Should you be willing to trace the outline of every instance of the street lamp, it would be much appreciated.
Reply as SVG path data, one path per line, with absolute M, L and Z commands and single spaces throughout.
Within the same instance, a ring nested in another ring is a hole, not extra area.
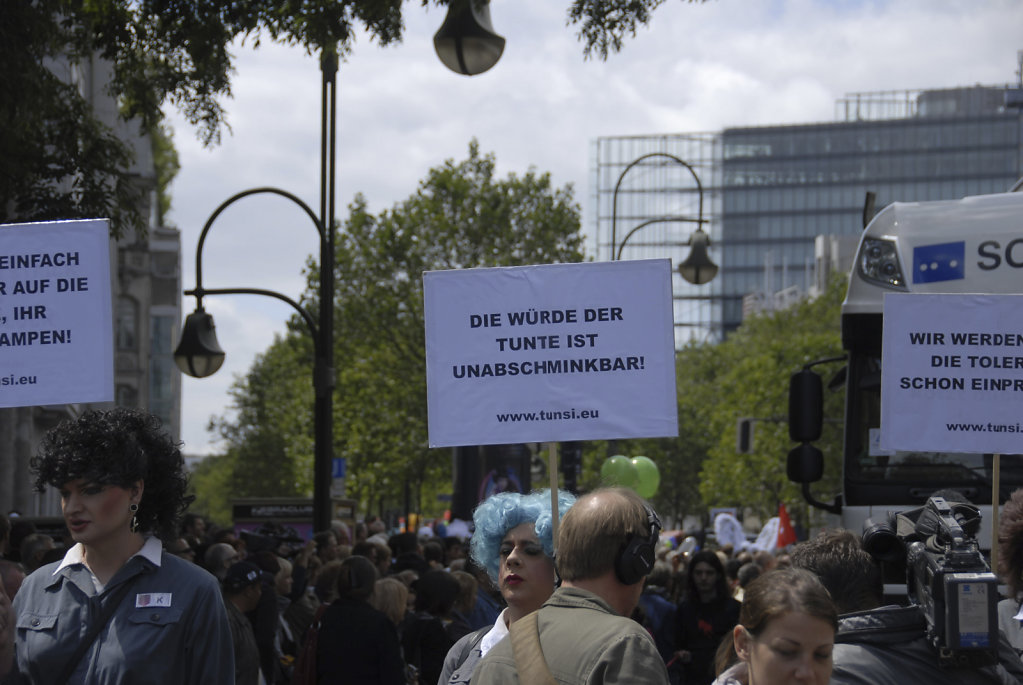
M 504 49 L 505 39 L 494 31 L 490 20 L 489 7 L 489 0 L 450 0 L 446 17 L 434 38 L 435 49 L 440 60 L 451 70 L 461 74 L 470 76 L 482 73 L 490 69 L 499 61 Z
M 208 295 L 251 294 L 272 297 L 287 303 L 295 309 L 306 323 L 314 342 L 315 363 L 313 373 L 315 397 L 314 414 L 314 473 L 313 520 L 314 530 L 328 530 L 332 517 L 330 490 L 332 475 L 333 437 L 332 413 L 335 376 L 333 361 L 334 351 L 334 269 L 336 236 L 335 217 L 336 79 L 338 59 L 335 49 L 324 48 L 321 57 L 322 88 L 321 105 L 321 176 L 319 216 L 301 199 L 289 192 L 273 187 L 259 187 L 237 193 L 218 206 L 206 222 L 199 237 L 196 254 L 196 287 L 183 293 L 196 298 L 196 310 L 186 318 L 178 347 L 174 353 L 175 362 L 184 373 L 199 378 L 209 376 L 220 368 L 225 356 L 217 341 L 211 315 L 204 311 L 201 300 Z M 274 194 L 291 200 L 309 216 L 319 235 L 319 268 L 320 276 L 318 317 L 292 299 L 278 292 L 256 288 L 227 288 L 207 289 L 202 286 L 202 251 L 207 234 L 217 218 L 226 208 L 242 198 L 258 194 Z
M 622 251 L 628 240 L 641 229 L 653 223 L 666 222 L 691 222 L 697 224 L 697 230 L 691 235 L 687 244 L 691 247 L 690 255 L 679 265 L 679 272 L 683 279 L 692 284 L 701 285 L 708 283 L 715 277 L 719 267 L 710 260 L 707 250 L 710 244 L 709 236 L 703 231 L 703 224 L 707 222 L 703 217 L 703 187 L 694 169 L 687 163 L 676 156 L 661 152 L 654 152 L 643 155 L 629 163 L 619 176 L 613 192 L 612 203 L 611 255 L 613 260 L 620 260 Z M 675 216 L 658 217 L 646 220 L 635 227 L 622 239 L 621 244 L 617 246 L 617 200 L 620 187 L 627 173 L 643 161 L 655 157 L 661 157 L 669 159 L 685 167 L 691 174 L 696 182 L 699 201 L 697 219 Z

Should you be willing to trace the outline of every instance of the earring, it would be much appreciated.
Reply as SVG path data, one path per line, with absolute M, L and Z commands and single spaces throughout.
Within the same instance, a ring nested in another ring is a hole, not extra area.
M 129 505 L 129 509 L 132 513 L 132 516 L 130 524 L 130 528 L 131 532 L 135 533 L 139 531 L 140 525 L 137 516 L 137 512 L 139 508 L 137 503 L 132 503 Z

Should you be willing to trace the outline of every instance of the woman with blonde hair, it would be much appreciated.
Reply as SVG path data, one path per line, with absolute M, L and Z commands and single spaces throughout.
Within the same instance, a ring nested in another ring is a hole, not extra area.
M 407 586 L 401 580 L 391 577 L 385 577 L 376 581 L 373 594 L 370 600 L 370 604 L 379 611 L 385 614 L 396 626 L 400 626 L 407 613 L 407 604 L 409 591 Z

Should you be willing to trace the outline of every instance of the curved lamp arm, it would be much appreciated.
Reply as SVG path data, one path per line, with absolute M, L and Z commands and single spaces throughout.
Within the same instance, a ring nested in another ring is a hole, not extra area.
M 675 221 L 696 223 L 701 225 L 706 222 L 702 218 L 696 219 L 681 217 L 676 217 L 660 217 L 649 219 L 637 225 L 625 235 L 618 247 L 617 253 L 614 258 L 616 262 L 621 259 L 621 255 L 627 242 L 636 232 L 650 224 L 662 222 L 673 222 Z
M 612 209 L 611 254 L 615 256 L 616 240 L 617 197 L 621 184 L 629 171 L 644 160 L 655 157 L 663 157 L 680 164 L 690 171 L 697 185 L 699 203 L 698 208 L 698 224 L 703 225 L 703 188 L 699 178 L 692 166 L 678 157 L 669 153 L 659 152 L 653 152 L 641 156 L 629 163 L 621 173 L 618 178 L 613 192 Z

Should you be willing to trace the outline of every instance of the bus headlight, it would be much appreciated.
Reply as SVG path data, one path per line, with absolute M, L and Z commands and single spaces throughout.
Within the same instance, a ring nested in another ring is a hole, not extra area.
M 861 249 L 859 261 L 859 271 L 862 278 L 886 287 L 902 290 L 906 290 L 905 281 L 894 242 L 889 240 L 871 239 L 865 239 Z

